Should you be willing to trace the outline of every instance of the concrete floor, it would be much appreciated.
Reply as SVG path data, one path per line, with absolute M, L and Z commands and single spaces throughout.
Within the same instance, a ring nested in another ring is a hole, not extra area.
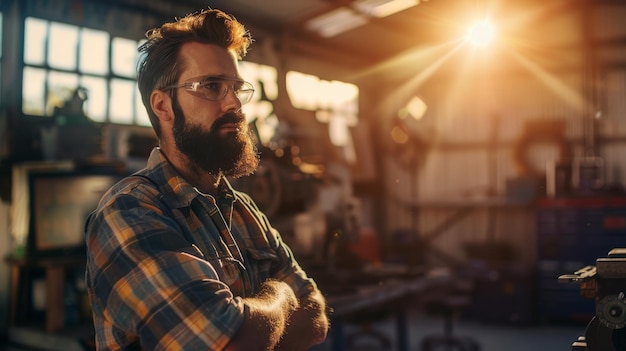
M 490 324 L 468 321 L 456 321 L 454 325 L 454 335 L 474 338 L 480 346 L 480 351 L 569 351 L 573 342 L 585 334 L 585 323 L 549 323 L 526 325 L 507 325 L 490 323 Z M 441 334 L 443 329 L 443 320 L 427 316 L 418 311 L 408 311 L 409 351 L 420 351 L 420 342 L 426 335 Z M 392 338 L 390 347 L 382 347 L 378 341 L 368 337 L 359 339 L 352 348 L 345 347 L 345 351 L 371 351 L 398 350 L 398 344 L 395 335 L 395 321 L 391 319 L 386 319 L 374 324 L 373 327 Z M 333 350 L 331 337 L 325 343 L 314 348 L 313 351 L 341 351 Z M 358 329 L 355 326 L 347 325 L 345 329 L 347 335 Z M 443 351 L 446 349 L 442 348 L 435 351 Z
M 508 325 L 467 321 L 455 321 L 454 330 L 455 335 L 473 338 L 480 346 L 480 351 L 570 351 L 572 344 L 579 336 L 584 335 L 586 326 L 582 323 L 549 323 L 526 325 Z M 324 344 L 315 347 L 310 351 L 373 351 L 398 350 L 398 341 L 395 336 L 396 330 L 395 318 L 387 318 L 373 323 L 372 327 L 390 338 L 391 343 L 388 347 L 384 347 L 375 339 L 368 337 L 357 338 L 351 348 L 333 349 L 332 333 Z M 408 310 L 407 314 L 409 351 L 421 351 L 420 342 L 425 336 L 435 334 L 442 334 L 444 320 L 424 315 L 421 311 Z M 3 345 L 0 339 L 0 351 L 33 351 L 23 347 Z M 344 329 L 347 336 L 361 329 L 354 325 L 347 324 Z M 448 351 L 444 349 L 437 349 L 436 351 Z M 450 351 L 462 351 L 456 349 Z

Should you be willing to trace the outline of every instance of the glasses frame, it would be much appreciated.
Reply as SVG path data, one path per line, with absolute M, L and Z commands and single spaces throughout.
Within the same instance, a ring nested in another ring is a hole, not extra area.
M 233 91 L 242 105 L 249 103 L 251 101 L 255 91 L 253 84 L 244 80 L 235 78 L 231 78 L 220 76 L 203 76 L 192 78 L 183 82 L 167 86 L 159 89 L 163 91 L 181 88 L 185 88 L 185 91 L 193 95 L 204 99 L 208 101 L 219 101 L 226 97 L 229 90 Z M 226 86 L 228 87 L 222 91 L 221 96 L 215 99 L 208 98 L 202 91 L 202 88 L 206 82 L 216 82 L 214 81 L 229 82 L 233 83 Z M 239 84 L 241 88 L 235 90 L 235 84 Z M 243 95 L 245 99 L 241 99 Z

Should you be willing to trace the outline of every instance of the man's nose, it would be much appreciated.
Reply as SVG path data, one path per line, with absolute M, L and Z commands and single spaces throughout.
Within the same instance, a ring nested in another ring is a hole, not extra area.
M 223 108 L 225 112 L 228 111 L 238 111 L 240 110 L 242 105 L 241 102 L 238 97 L 235 93 L 233 87 L 229 87 L 227 91 L 226 95 L 223 99 Z

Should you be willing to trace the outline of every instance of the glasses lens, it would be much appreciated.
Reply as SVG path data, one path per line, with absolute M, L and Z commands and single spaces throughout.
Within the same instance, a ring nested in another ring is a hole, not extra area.
M 251 101 L 252 98 L 254 93 L 254 89 L 251 83 L 246 82 L 242 82 L 244 83 L 236 90 L 236 94 L 242 105 L 247 103 Z
M 220 80 L 216 80 L 206 80 L 201 82 L 200 86 L 200 90 L 206 99 L 210 100 L 215 101 L 219 100 L 224 97 L 228 88 L 228 83 L 224 81 Z
M 207 100 L 216 101 L 223 99 L 227 94 L 229 89 L 233 89 L 232 90 L 240 101 L 242 105 L 248 103 L 251 99 L 254 92 L 254 88 L 251 83 L 243 81 L 223 79 L 212 77 L 201 81 L 197 81 L 189 83 L 186 86 L 187 90 L 193 94 L 198 94 Z

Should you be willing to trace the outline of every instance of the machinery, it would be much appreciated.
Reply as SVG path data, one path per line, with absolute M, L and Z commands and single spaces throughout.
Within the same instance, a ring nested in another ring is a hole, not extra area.
M 595 299 L 596 313 L 585 329 L 585 336 L 581 336 L 572 345 L 572 351 L 626 351 L 626 248 L 615 248 L 609 252 L 607 257 L 597 258 L 595 266 L 585 266 L 572 274 L 559 276 L 559 282 L 566 283 L 579 283 L 581 295 L 587 298 Z

